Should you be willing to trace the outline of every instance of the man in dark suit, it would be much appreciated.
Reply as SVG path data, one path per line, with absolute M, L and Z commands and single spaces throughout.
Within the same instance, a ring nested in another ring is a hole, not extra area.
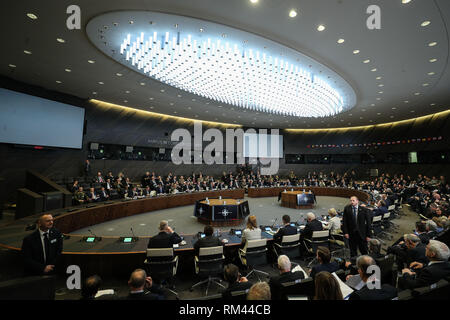
M 105 201 L 109 200 L 109 196 L 110 197 L 108 193 L 105 188 L 106 187 L 101 187 L 101 189 L 99 193 L 100 199 L 100 201 Z
M 371 215 L 368 209 L 360 205 L 357 197 L 353 195 L 350 199 L 351 203 L 344 208 L 342 228 L 345 238 L 349 240 L 349 244 L 351 256 L 354 257 L 357 255 L 357 251 L 358 247 L 362 255 L 367 254 L 367 241 L 369 241 L 372 231 Z
M 198 256 L 199 252 L 199 249 L 205 247 L 214 247 L 223 245 L 223 241 L 219 240 L 219 238 L 215 236 L 213 236 L 214 230 L 212 226 L 206 225 L 204 228 L 204 232 L 205 236 L 203 238 L 199 238 L 194 245 L 195 254 Z
M 44 214 L 39 217 L 38 224 L 38 229 L 24 238 L 22 245 L 22 251 L 25 267 L 25 273 L 32 275 L 46 275 L 51 274 L 54 272 L 63 248 L 63 236 L 57 229 L 53 228 L 53 218 L 51 214 Z
M 363 287 L 353 292 L 349 295 L 349 300 L 391 300 L 397 296 L 397 289 L 391 285 L 385 284 L 381 285 L 380 279 L 376 279 L 374 274 L 368 271 L 369 266 L 375 265 L 375 260 L 371 257 L 366 255 L 362 255 L 357 259 L 357 263 L 358 273 L 363 283 Z M 370 281 L 374 287 L 369 287 L 367 283 Z
M 301 279 L 305 279 L 304 273 L 300 271 L 291 272 L 291 263 L 289 258 L 285 255 L 278 256 L 278 268 L 281 275 L 275 276 L 270 278 L 269 283 L 271 294 L 273 300 L 280 300 L 282 297 L 282 283 L 291 282 Z
M 411 263 L 410 269 L 406 268 L 402 270 L 402 276 L 398 280 L 398 287 L 401 289 L 410 289 L 427 286 L 437 282 L 446 277 L 450 276 L 450 262 L 448 262 L 450 255 L 450 251 L 447 245 L 442 242 L 435 240 L 430 240 L 426 248 L 426 256 L 430 261 L 426 266 L 422 263 L 416 262 Z
M 414 234 L 407 234 L 403 236 L 404 240 L 397 245 L 388 248 L 388 253 L 392 253 L 396 255 L 397 261 L 398 271 L 402 270 L 405 266 L 409 266 L 412 262 L 416 261 L 424 264 L 428 263 L 428 259 L 426 257 L 426 245 L 422 243 L 420 238 Z
M 182 241 L 181 237 L 175 232 L 173 230 L 168 224 L 168 221 L 164 220 L 161 220 L 159 228 L 160 232 L 155 236 L 151 238 L 150 239 L 148 243 L 148 248 L 172 248 L 174 244 L 178 244 Z
M 249 290 L 253 283 L 249 282 L 246 277 L 241 277 L 239 272 L 239 268 L 233 264 L 229 264 L 224 267 L 224 278 L 228 283 L 227 289 L 222 292 L 223 298 L 228 300 L 232 299 L 232 292 Z
M 146 272 L 142 269 L 137 269 L 133 271 L 128 282 L 130 288 L 130 292 L 126 299 L 129 300 L 164 300 L 165 298 L 164 294 L 160 287 L 156 286 L 153 282 L 151 277 L 147 276 Z
M 289 215 L 285 215 L 282 217 L 282 221 L 284 225 L 284 226 L 280 228 L 277 232 L 273 237 L 274 241 L 280 243 L 281 243 L 282 239 L 284 235 L 292 235 L 297 234 L 297 228 L 290 225 L 290 217 Z
M 326 272 L 332 273 L 337 271 L 340 269 L 340 265 L 336 262 L 335 261 L 331 262 L 331 255 L 330 251 L 327 247 L 319 246 L 316 253 L 316 257 L 319 263 L 313 266 L 310 273 L 310 277 L 314 279 L 316 274 L 323 271 L 328 271 Z
M 314 231 L 323 231 L 323 226 L 321 222 L 317 220 L 314 214 L 315 213 L 310 212 L 308 213 L 307 214 L 307 222 L 305 227 L 302 232 L 302 236 L 301 234 L 302 239 L 306 238 L 307 239 L 311 239 Z

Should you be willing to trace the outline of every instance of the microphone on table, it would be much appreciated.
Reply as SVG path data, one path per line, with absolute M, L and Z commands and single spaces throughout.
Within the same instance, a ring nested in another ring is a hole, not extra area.
M 278 218 L 278 216 L 274 221 L 273 225 L 270 227 L 273 228 Z
M 132 227 L 130 227 L 130 229 L 132 233 L 133 237 L 133 241 L 137 241 L 139 238 L 135 235 Z
M 92 234 L 96 239 L 97 237 L 89 228 L 87 231 Z

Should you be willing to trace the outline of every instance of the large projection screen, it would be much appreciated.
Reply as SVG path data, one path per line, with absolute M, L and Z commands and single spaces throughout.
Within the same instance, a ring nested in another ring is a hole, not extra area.
M 81 108 L 5 89 L 0 87 L 0 143 L 20 144 L 27 145 L 70 148 L 77 149 L 82 149 L 83 132 L 85 109 Z
M 244 133 L 243 140 L 243 152 L 245 158 L 283 158 L 283 135 L 275 135 L 267 134 L 267 135 L 251 133 Z

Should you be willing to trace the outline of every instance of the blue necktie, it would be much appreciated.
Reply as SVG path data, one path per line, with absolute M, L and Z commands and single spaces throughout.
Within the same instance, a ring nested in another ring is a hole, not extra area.
M 355 222 L 357 222 L 357 212 L 356 207 L 353 207 L 353 213 Z

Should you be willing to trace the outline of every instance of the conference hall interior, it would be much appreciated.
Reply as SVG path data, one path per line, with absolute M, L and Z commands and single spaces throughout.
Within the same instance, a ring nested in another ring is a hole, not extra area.
M 241 303 L 245 300 L 286 301 L 292 304 L 315 300 L 448 300 L 450 296 L 450 87 L 449 48 L 450 2 L 446 0 L 97 0 L 44 0 L 0 1 L 2 45 L 0 65 L 0 300 L 160 300 Z

